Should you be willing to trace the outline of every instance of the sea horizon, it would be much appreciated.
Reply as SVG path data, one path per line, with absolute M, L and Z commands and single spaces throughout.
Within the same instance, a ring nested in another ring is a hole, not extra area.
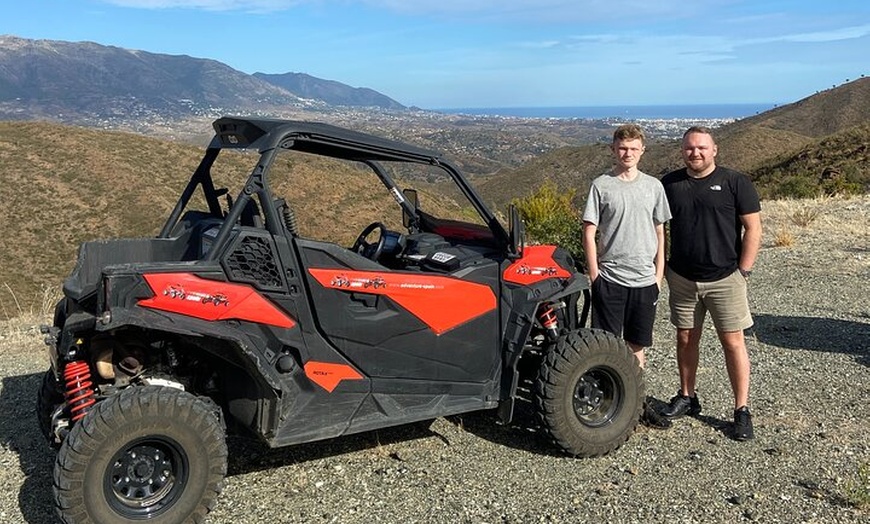
M 683 104 L 600 106 L 503 107 L 463 108 L 443 108 L 433 110 L 441 113 L 499 117 L 561 119 L 660 119 L 664 120 L 675 119 L 707 120 L 714 119 L 738 119 L 756 115 L 782 105 L 783 104 L 770 103 L 712 104 Z

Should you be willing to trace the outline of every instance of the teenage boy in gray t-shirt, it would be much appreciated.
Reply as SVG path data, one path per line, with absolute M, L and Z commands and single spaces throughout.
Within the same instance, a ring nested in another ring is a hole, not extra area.
M 593 180 L 584 213 L 583 243 L 592 289 L 592 327 L 606 330 L 624 338 L 643 368 L 645 364 L 644 348 L 652 345 L 652 333 L 660 287 L 664 273 L 664 223 L 671 219 L 671 214 L 663 187 L 659 180 L 640 171 L 637 166 L 644 151 L 644 133 L 638 125 L 627 124 L 618 127 L 613 135 L 612 149 L 615 160 L 615 168 Z M 646 404 L 642 421 L 653 427 L 665 428 L 671 424 Z

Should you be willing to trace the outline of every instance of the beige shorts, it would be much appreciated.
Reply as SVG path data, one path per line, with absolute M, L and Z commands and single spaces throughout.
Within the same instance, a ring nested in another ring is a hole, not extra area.
M 717 281 L 709 282 L 695 282 L 682 277 L 668 268 L 666 275 L 669 288 L 669 301 L 672 324 L 679 329 L 690 329 L 702 326 L 708 310 L 717 331 L 725 332 L 741 331 L 753 326 L 748 300 L 748 288 L 746 279 L 737 271 L 730 275 Z

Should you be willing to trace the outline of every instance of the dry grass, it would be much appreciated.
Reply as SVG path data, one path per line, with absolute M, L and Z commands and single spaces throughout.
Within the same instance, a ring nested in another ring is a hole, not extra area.
M 762 202 L 762 218 L 766 232 L 791 231 L 796 226 L 801 229 L 794 234 L 796 243 L 809 238 L 815 239 L 820 235 L 846 236 L 857 240 L 868 235 L 868 228 L 870 228 L 870 195 L 848 197 L 844 196 L 827 196 L 810 199 L 794 199 L 766 200 Z
M 34 298 L 21 301 L 8 283 L 4 282 L 2 286 L 4 289 L 8 298 L 5 300 L 0 299 L 0 312 L 6 318 L 17 318 L 21 319 L 34 318 L 45 318 L 50 317 L 53 313 L 54 307 L 61 296 L 61 290 L 56 286 L 43 285 Z
M 787 225 L 797 226 L 805 229 L 822 216 L 830 213 L 848 203 L 851 199 L 847 197 L 821 196 L 816 198 L 806 199 L 787 199 L 767 200 L 763 201 L 762 212 L 765 219 L 774 219 Z
M 775 230 L 773 234 L 773 242 L 774 246 L 779 247 L 791 247 L 795 242 L 795 238 L 793 234 L 788 229 L 780 228 Z
M 775 200 L 762 202 L 762 219 L 764 230 L 763 247 L 792 250 L 808 257 L 818 257 L 821 247 L 825 260 L 825 266 L 828 271 L 865 279 L 870 272 L 870 194 L 856 197 L 823 197 L 806 200 Z M 813 216 L 804 226 L 796 225 L 794 216 Z
M 0 312 L 4 318 L 12 320 L 0 320 L 0 350 L 4 350 L 25 347 L 33 344 L 34 339 L 40 336 L 39 327 L 52 321 L 54 307 L 60 296 L 60 289 L 55 287 L 43 286 L 40 295 L 23 305 L 7 283 L 3 283 L 3 287 L 10 297 L 8 302 L 0 300 Z
M 25 315 L 9 320 L 0 320 L 0 354 L 5 351 L 21 351 L 21 347 L 31 347 L 40 335 L 40 326 L 46 324 L 50 324 L 51 320 L 50 316 L 44 317 L 33 315 Z
M 803 207 L 794 211 L 791 215 L 791 219 L 794 224 L 800 227 L 808 227 L 821 213 L 821 208 L 816 206 L 817 207 Z

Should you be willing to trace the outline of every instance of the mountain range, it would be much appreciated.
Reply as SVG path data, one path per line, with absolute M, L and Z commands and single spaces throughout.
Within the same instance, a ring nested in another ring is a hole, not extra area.
M 303 73 L 270 74 L 258 73 L 249 75 L 215 60 L 126 49 L 89 42 L 72 42 L 26 39 L 4 34 L 0 39 L 0 119 L 43 118 L 74 123 L 78 118 L 128 118 L 158 116 L 162 119 L 227 112 L 303 109 L 323 110 L 333 106 L 364 107 L 402 111 L 406 106 L 371 89 L 351 87 L 336 81 L 320 79 Z
M 369 88 L 355 88 L 336 81 L 322 79 L 303 73 L 266 74 L 257 72 L 252 75 L 256 78 L 261 79 L 271 84 L 282 88 L 301 97 L 317 99 L 331 105 L 354 107 L 373 107 L 392 110 L 404 110 L 405 106 L 387 96 Z

